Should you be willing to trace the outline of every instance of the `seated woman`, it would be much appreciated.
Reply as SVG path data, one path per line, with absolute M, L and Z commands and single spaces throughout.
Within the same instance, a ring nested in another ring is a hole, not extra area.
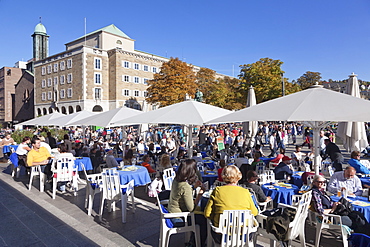
M 160 159 L 159 166 L 157 168 L 157 173 L 156 177 L 159 178 L 161 178 L 163 174 L 163 170 L 167 169 L 168 168 L 172 168 L 172 166 L 170 160 L 170 156 L 167 154 L 163 154 Z
M 300 162 L 303 161 L 306 156 L 306 154 L 302 152 L 301 151 L 301 147 L 300 145 L 296 145 L 296 151 L 291 154 L 292 160 L 292 165 L 295 166 L 299 167 L 300 166 Z
M 316 175 L 313 179 L 312 186 L 312 200 L 311 205 L 315 212 L 316 212 L 320 215 L 328 214 L 334 212 L 337 206 L 341 202 L 333 202 L 329 196 L 326 193 L 324 183 L 325 185 L 326 181 L 324 177 L 320 175 Z M 346 225 L 350 227 L 351 227 L 352 223 L 351 219 L 347 216 L 341 216 L 342 224 Z
M 247 176 L 247 181 L 245 184 L 247 187 L 252 189 L 256 195 L 257 198 L 256 198 L 258 202 L 266 202 L 271 200 L 271 197 L 266 197 L 265 193 L 262 190 L 260 186 L 256 184 L 257 180 L 258 180 L 258 176 L 256 172 L 251 170 L 252 171 L 248 171 Z
M 238 186 L 238 181 L 241 179 L 242 175 L 238 168 L 234 165 L 224 167 L 222 174 L 223 180 L 227 185 L 217 187 L 214 189 L 205 208 L 204 212 L 204 216 L 210 219 L 215 227 L 219 227 L 219 220 L 220 214 L 222 214 L 224 210 L 251 210 L 252 215 L 257 215 L 258 211 L 251 197 L 249 190 Z M 222 235 L 211 231 L 213 237 L 216 243 L 221 243 L 221 239 Z
M 355 168 L 356 172 L 357 173 L 370 174 L 370 170 L 362 164 L 361 165 L 360 158 L 360 152 L 358 151 L 352 151 L 351 155 L 351 159 L 348 162 L 349 165 Z
M 218 180 L 221 182 L 223 182 L 222 176 L 222 172 L 226 165 L 226 161 L 224 160 L 220 160 L 219 162 L 220 168 L 218 170 Z
M 143 161 L 141 165 L 145 167 L 148 171 L 150 173 L 156 173 L 156 171 L 151 167 L 150 160 L 150 156 L 147 154 L 143 156 Z
M 195 160 L 188 159 L 181 163 L 176 173 L 176 177 L 173 181 L 171 189 L 168 207 L 168 211 L 171 213 L 184 212 L 190 212 L 194 211 L 195 207 L 198 203 L 202 196 L 204 191 L 204 188 L 202 184 L 198 179 L 196 172 L 197 169 Z M 197 214 L 195 216 L 195 223 L 200 225 L 200 232 L 201 246 L 205 245 L 207 230 L 206 221 L 203 215 Z M 201 188 L 195 200 L 193 200 L 193 188 L 195 189 L 201 186 Z

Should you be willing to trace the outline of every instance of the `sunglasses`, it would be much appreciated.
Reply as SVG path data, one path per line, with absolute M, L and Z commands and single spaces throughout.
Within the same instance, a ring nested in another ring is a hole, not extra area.
M 326 181 L 317 181 L 317 183 L 322 184 L 326 183 Z

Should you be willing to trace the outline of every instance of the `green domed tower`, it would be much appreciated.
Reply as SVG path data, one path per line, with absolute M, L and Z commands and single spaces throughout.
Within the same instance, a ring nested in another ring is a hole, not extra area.
M 48 40 L 49 36 L 47 35 L 45 26 L 40 22 L 40 23 L 36 25 L 33 35 L 32 34 L 33 40 L 33 55 L 34 61 L 40 60 L 45 58 L 48 57 L 48 45 Z

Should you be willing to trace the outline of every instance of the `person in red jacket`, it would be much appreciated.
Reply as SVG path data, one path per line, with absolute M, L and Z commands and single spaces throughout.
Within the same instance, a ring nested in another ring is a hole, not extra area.
M 148 172 L 151 173 L 156 173 L 156 172 L 151 166 L 149 162 L 150 162 L 150 156 L 148 155 L 144 155 L 143 158 L 143 163 L 141 165 L 147 168 Z

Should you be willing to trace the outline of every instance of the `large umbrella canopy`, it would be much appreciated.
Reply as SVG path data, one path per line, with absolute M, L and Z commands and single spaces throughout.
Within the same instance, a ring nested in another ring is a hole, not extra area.
M 367 135 L 365 128 L 364 122 L 341 122 L 338 126 L 337 134 L 343 141 L 343 146 L 349 151 L 362 151 L 368 146 Z M 353 72 L 349 77 L 347 85 L 346 93 L 355 97 L 359 98 L 361 97 L 359 87 L 357 76 Z
M 251 147 L 254 146 L 254 141 L 255 143 L 254 137 L 256 136 L 258 128 L 258 122 L 256 121 L 249 121 L 247 122 L 243 122 L 243 129 L 245 134 L 250 137 L 248 145 Z M 250 107 L 254 105 L 256 105 L 256 99 L 255 92 L 253 86 L 250 86 L 249 91 L 248 89 L 248 94 L 246 107 Z
M 72 122 L 69 123 L 69 125 L 92 125 L 104 127 L 112 127 L 121 125 L 117 122 L 127 118 L 143 113 L 141 111 L 130 108 L 124 107 L 121 108 L 118 108 L 108 111 L 96 114 L 92 116 L 85 118 Z
M 332 121 L 370 121 L 370 101 L 362 99 L 345 94 L 325 89 L 319 86 L 314 86 L 308 89 L 292 94 L 265 102 L 244 109 L 209 121 L 209 123 L 224 123 L 228 122 L 257 121 L 301 121 L 312 127 L 314 132 L 315 162 L 315 171 L 318 175 L 319 151 L 319 135 L 320 129 L 326 126 L 326 124 Z
M 94 115 L 98 113 L 94 112 L 84 111 L 86 110 L 82 111 L 76 112 L 75 113 L 67 115 L 65 115 L 62 117 L 52 119 L 49 121 L 50 125 L 63 126 L 70 126 L 70 124 L 69 123 L 77 121 Z
M 58 112 L 54 112 L 54 113 L 46 115 L 29 120 L 21 123 L 17 124 L 18 126 L 23 125 L 33 125 L 50 126 L 54 125 L 56 124 L 51 124 L 51 120 L 56 119 L 67 115 Z
M 122 124 L 132 124 L 155 123 L 181 124 L 188 125 L 202 125 L 212 119 L 216 117 L 225 115 L 232 112 L 231 111 L 221 108 L 203 103 L 197 101 L 189 100 L 168 106 L 152 111 L 147 112 L 133 117 L 127 118 L 117 122 L 117 123 Z

